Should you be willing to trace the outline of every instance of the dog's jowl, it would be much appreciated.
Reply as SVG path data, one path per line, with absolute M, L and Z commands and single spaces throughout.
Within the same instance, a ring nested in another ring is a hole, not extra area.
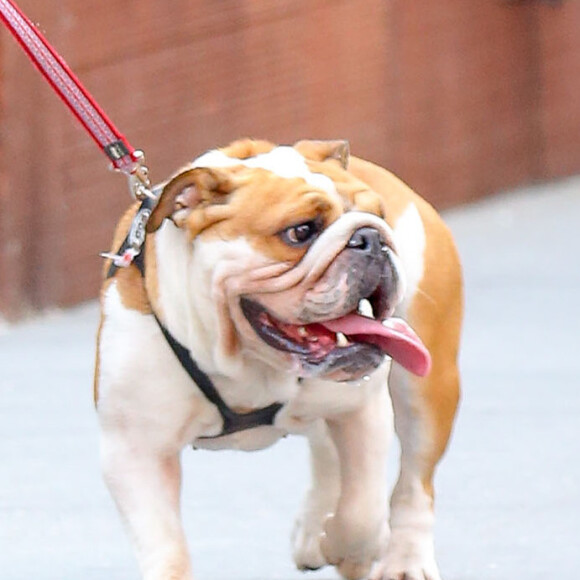
M 191 580 L 191 565 L 180 517 L 180 458 L 183 447 L 260 449 L 289 433 L 308 437 L 312 455 L 312 483 L 295 524 L 292 540 L 294 562 L 303 571 L 333 564 L 344 578 L 383 580 L 439 580 L 433 545 L 433 475 L 449 439 L 459 395 L 457 357 L 462 311 L 461 269 L 450 233 L 432 207 L 388 171 L 348 154 L 346 142 L 302 141 L 291 147 L 246 139 L 203 154 L 159 187 L 160 195 L 148 219 L 143 250 L 127 268 L 106 263 L 96 364 L 95 397 L 101 428 L 103 474 L 135 546 L 143 577 L 148 580 Z M 385 482 L 386 457 L 394 431 L 399 436 L 402 452 L 400 474 L 389 503 Z M 139 207 L 137 203 L 121 218 L 112 245 L 113 254 L 123 248 Z

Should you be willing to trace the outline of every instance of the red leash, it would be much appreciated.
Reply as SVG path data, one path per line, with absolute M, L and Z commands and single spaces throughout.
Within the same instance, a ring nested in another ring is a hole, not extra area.
M 131 192 L 137 199 L 153 198 L 147 170 L 142 152 L 132 147 L 124 136 L 119 131 L 70 69 L 64 60 L 54 49 L 34 25 L 23 13 L 12 0 L 0 0 L 0 18 L 15 37 L 32 61 L 112 163 L 114 168 L 126 174 L 129 178 Z

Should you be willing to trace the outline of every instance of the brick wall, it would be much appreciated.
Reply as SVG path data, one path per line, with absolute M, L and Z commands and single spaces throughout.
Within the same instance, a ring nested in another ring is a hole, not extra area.
M 538 43 L 541 56 L 538 66 L 542 89 L 538 124 L 542 132 L 542 176 L 550 177 L 578 172 L 580 164 L 580 3 L 570 0 L 560 9 L 543 9 L 538 20 Z
M 20 5 L 43 30 L 132 143 L 144 149 L 155 181 L 206 149 L 246 134 L 287 143 L 304 137 L 349 139 L 354 152 L 391 168 L 436 205 L 442 208 L 526 182 L 580 171 L 580 104 L 580 2 L 552 3 L 446 0 L 435 2 L 368 0 L 143 0 L 131 2 L 61 0 L 57 5 L 41 0 L 20 0 Z M 31 66 L 5 30 L 0 35 L 0 88 L 0 313 L 13 318 L 31 309 L 73 304 L 97 295 L 101 265 L 96 253 L 107 248 L 115 219 L 129 201 L 123 178 L 107 171 L 104 158 Z

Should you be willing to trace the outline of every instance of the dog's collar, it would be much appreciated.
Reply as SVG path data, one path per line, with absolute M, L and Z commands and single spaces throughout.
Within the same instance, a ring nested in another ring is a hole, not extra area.
M 273 425 L 277 413 L 283 407 L 283 403 L 274 403 L 266 407 L 245 413 L 238 413 L 231 409 L 223 399 L 208 375 L 200 368 L 192 357 L 190 351 L 173 336 L 153 311 L 152 313 L 167 343 L 186 372 L 208 400 L 217 407 L 223 421 L 222 431 L 217 435 L 209 437 L 201 437 L 201 439 L 212 439 L 261 426 L 269 426 Z M 136 214 L 129 232 L 116 254 L 118 260 L 112 259 L 106 278 L 108 279 L 114 276 L 119 268 L 124 266 L 122 256 L 130 255 L 130 260 L 128 265 L 132 263 L 137 267 L 142 277 L 145 278 L 145 256 L 144 231 L 141 239 L 140 230 L 140 225 L 144 212 L 150 211 L 152 206 L 151 200 L 145 198 Z M 135 232 L 139 232 L 139 245 L 135 254 Z
M 134 263 L 144 277 L 144 267 L 143 256 L 146 233 L 146 226 L 152 211 L 158 200 L 154 197 L 146 197 L 142 201 L 133 219 L 128 233 L 117 253 L 100 253 L 101 257 L 111 260 L 111 264 L 107 273 L 107 279 L 113 277 L 118 269 L 122 267 L 128 267 Z

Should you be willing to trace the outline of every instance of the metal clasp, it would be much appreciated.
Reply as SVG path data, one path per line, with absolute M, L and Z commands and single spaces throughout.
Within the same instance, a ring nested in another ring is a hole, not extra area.
M 136 200 L 141 201 L 145 199 L 156 200 L 156 197 L 151 188 L 151 183 L 149 177 L 149 171 L 145 163 L 145 159 L 143 151 L 137 150 L 134 153 L 136 165 L 135 169 L 128 175 L 130 193 Z

